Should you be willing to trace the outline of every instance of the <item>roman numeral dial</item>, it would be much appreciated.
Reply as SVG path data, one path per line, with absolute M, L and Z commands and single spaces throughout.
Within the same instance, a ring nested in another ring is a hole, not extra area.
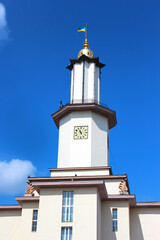
M 88 139 L 88 126 L 75 126 L 74 129 L 74 139 Z

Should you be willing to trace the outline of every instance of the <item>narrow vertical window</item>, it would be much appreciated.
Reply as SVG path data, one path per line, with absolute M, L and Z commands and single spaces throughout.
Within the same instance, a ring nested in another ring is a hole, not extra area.
M 72 240 L 72 227 L 62 227 L 61 234 L 61 240 Z
M 62 214 L 62 220 L 63 222 L 68 221 L 73 221 L 73 192 L 63 192 L 63 199 Z
M 33 210 L 33 214 L 32 227 L 32 232 L 36 232 L 37 230 L 37 224 L 38 214 L 38 210 Z
M 118 231 L 118 213 L 117 209 L 112 209 L 112 230 L 114 231 Z

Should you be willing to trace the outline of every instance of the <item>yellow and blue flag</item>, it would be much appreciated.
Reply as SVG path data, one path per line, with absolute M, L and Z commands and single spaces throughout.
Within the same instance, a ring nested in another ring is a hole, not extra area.
M 82 28 L 80 28 L 79 27 L 78 32 L 85 32 L 86 31 L 86 27 Z

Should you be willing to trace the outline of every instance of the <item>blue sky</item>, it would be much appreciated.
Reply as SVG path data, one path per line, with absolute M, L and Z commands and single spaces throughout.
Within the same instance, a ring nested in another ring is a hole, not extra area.
M 99 56 L 102 63 L 107 65 L 102 71 L 101 92 L 101 101 L 117 112 L 117 126 L 110 130 L 110 164 L 114 174 L 122 174 L 126 172 L 128 176 L 131 194 L 136 194 L 137 201 L 160 201 L 159 183 L 160 153 L 160 66 L 160 16 L 159 12 L 160 6 L 159 1 L 151 0 L 145 1 L 139 0 L 129 1 L 125 0 L 101 1 L 88 1 L 84 3 L 80 1 L 24 0 L 0 0 L 0 11 L 0 183 L 0 204 L 15 204 L 14 196 L 24 194 L 25 184 L 28 175 L 33 176 L 49 176 L 49 168 L 56 168 L 58 147 L 58 131 L 50 115 L 58 109 L 60 98 L 65 103 L 69 102 L 70 80 L 70 72 L 65 68 L 69 63 L 69 58 L 76 58 L 83 45 L 84 34 L 77 32 L 78 27 L 82 27 L 88 24 L 88 39 L 90 47 L 95 56 Z

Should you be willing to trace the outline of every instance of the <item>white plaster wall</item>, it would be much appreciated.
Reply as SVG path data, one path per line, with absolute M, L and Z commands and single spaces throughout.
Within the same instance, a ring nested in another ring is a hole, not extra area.
M 61 227 L 70 226 L 73 228 L 73 239 L 79 240 L 83 239 L 84 240 L 92 239 L 93 240 L 97 240 L 97 188 L 74 188 L 68 189 L 43 189 L 41 191 L 38 224 L 37 240 L 52 239 L 61 239 Z M 63 191 L 74 191 L 74 197 L 73 218 L 73 222 L 61 222 L 62 216 L 62 197 Z
M 95 66 L 95 63 L 88 63 L 85 61 L 86 62 L 76 63 L 75 63 L 72 70 L 71 71 L 71 83 L 70 98 L 70 102 L 73 103 L 78 103 L 82 102 L 82 97 L 84 97 L 84 102 L 90 102 L 90 100 L 100 101 L 100 72 L 99 68 Z M 84 68 L 84 73 L 83 71 Z M 84 80 L 83 78 L 84 75 Z M 84 87 L 83 85 L 84 83 Z
M 105 239 L 114 240 L 129 240 L 130 238 L 130 231 L 129 212 L 129 206 L 127 201 L 120 201 L 122 202 L 114 201 L 103 201 L 102 204 L 102 236 L 101 240 L 107 240 Z M 113 232 L 112 229 L 112 208 L 117 208 L 118 210 L 118 230 L 117 232 Z
M 84 62 L 84 96 L 85 102 L 88 98 L 89 100 L 89 94 L 91 89 L 93 89 L 91 84 L 91 86 L 88 84 L 93 81 L 91 80 L 92 81 L 88 81 L 91 79 L 88 78 L 88 74 L 90 70 L 89 67 L 90 69 L 90 63 Z M 90 99 L 94 99 L 92 97 L 92 95 L 91 93 Z
M 70 160 L 69 160 L 71 165 L 69 166 L 81 167 L 85 166 L 83 167 L 91 166 L 91 135 L 92 131 L 91 126 L 91 112 L 74 112 L 70 114 L 72 115 L 71 119 L 71 136 L 70 155 Z M 74 126 L 88 126 L 88 139 L 76 139 L 76 141 L 73 137 L 74 130 Z
M 70 160 L 70 155 L 71 139 L 73 136 L 73 130 L 71 128 L 71 116 L 70 114 L 64 117 L 64 118 L 60 120 L 59 132 L 59 136 L 58 153 L 58 157 L 57 166 L 58 168 L 65 167 L 69 167 L 70 165 L 69 158 Z
M 82 167 L 91 166 L 91 113 L 89 112 L 73 112 L 65 117 L 60 121 L 59 134 L 59 139 L 58 160 L 58 168 L 69 167 Z M 80 139 L 75 140 L 74 137 L 74 126 L 83 126 L 85 125 L 89 126 L 88 127 L 88 139 Z
M 92 166 L 109 166 L 108 151 L 108 139 L 109 131 L 108 124 L 108 120 L 104 117 L 96 113 L 93 113 L 92 111 L 92 123 L 91 136 L 92 140 L 91 151 Z
M 82 99 L 82 95 L 83 79 L 83 62 L 75 64 L 74 65 L 74 70 L 73 68 L 74 73 L 72 74 L 71 75 L 72 78 L 71 81 L 72 84 L 71 89 L 73 92 L 71 92 L 71 102 L 75 103 Z
M 71 76 L 70 89 L 70 102 L 71 104 L 73 99 L 74 85 L 73 81 L 74 79 L 74 65 L 73 68 L 71 71 Z
M 108 195 L 109 194 L 115 194 L 113 195 L 119 194 L 120 188 L 119 190 L 119 185 L 122 179 L 109 179 L 111 180 L 108 179 L 104 181 L 106 182 L 105 183 Z
M 64 170 L 58 171 L 51 171 L 51 177 L 62 176 L 75 176 L 75 174 L 78 176 L 90 176 L 105 175 L 110 175 L 109 169 L 98 169 L 96 170 L 92 169 L 90 170 L 76 170 L 64 171 L 66 170 L 62 171 Z
M 69 167 L 80 167 L 103 166 L 108 166 L 108 148 L 107 144 L 108 126 L 108 119 L 98 114 L 90 112 L 72 112 L 60 120 L 59 135 L 58 163 L 58 168 Z M 74 126 L 88 126 L 88 139 L 74 139 Z
M 21 217 L 21 210 L 3 210 L 1 211 L 0 212 L 0 240 L 20 240 L 20 235 Z
M 89 63 L 85 62 L 85 67 L 84 82 L 84 98 L 85 100 L 89 99 L 90 100 L 94 100 L 94 73 L 95 63 Z
M 95 73 L 94 80 L 95 78 L 94 89 L 94 97 L 97 102 L 100 102 L 100 71 L 99 67 L 96 67 L 95 65 Z
M 35 196 L 39 196 L 39 193 L 35 190 L 33 191 L 34 195 Z
M 160 208 L 131 208 L 130 213 L 130 220 L 131 236 L 131 240 L 159 240 L 160 238 Z
M 26 240 L 30 239 L 31 240 L 36 240 L 37 238 L 37 232 L 32 232 L 32 224 L 33 214 L 33 210 L 37 210 L 39 207 L 39 203 L 37 202 L 24 202 L 23 204 L 22 211 L 21 224 L 20 235 L 20 239 Z M 37 213 L 39 214 L 39 212 Z M 39 215 L 38 216 L 39 219 Z M 38 228 L 37 229 L 38 231 Z

